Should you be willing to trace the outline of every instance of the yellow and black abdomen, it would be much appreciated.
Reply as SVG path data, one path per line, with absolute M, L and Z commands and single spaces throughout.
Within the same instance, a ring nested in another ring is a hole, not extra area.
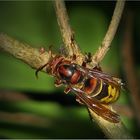
M 118 99 L 120 92 L 120 88 L 112 84 L 110 84 L 102 79 L 90 77 L 91 78 L 86 79 L 84 83 L 84 87 L 82 89 L 85 93 L 89 95 L 90 97 L 95 98 L 101 102 L 107 104 L 113 102 L 114 102 Z
M 107 103 L 105 104 L 115 102 L 118 98 L 120 93 L 120 89 L 117 87 L 107 83 L 103 82 L 102 85 L 102 89 L 100 93 L 96 96 L 94 98 L 98 99 L 99 100 L 103 103 Z

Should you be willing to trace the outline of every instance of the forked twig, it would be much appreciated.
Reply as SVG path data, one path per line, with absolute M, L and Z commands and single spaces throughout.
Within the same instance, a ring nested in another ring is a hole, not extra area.
M 97 64 L 102 61 L 102 60 L 106 54 L 109 49 L 109 48 L 114 37 L 120 21 L 122 13 L 124 8 L 125 2 L 125 0 L 118 0 L 116 4 L 115 9 L 113 14 L 112 19 L 109 26 L 105 36 L 101 44 L 101 45 L 97 51 L 92 57 L 92 62 L 95 64 Z
M 96 53 L 92 58 L 92 60 L 94 64 L 98 64 L 103 58 L 108 50 L 111 43 L 113 39 L 117 29 L 121 16 L 124 6 L 125 1 L 118 1 L 115 8 L 114 13 L 112 18 L 111 23 L 104 39 L 102 45 Z M 55 1 L 57 18 L 59 25 L 63 38 L 65 44 L 67 49 L 68 50 L 70 51 L 70 55 L 73 54 L 73 49 L 77 50 L 77 47 L 73 48 L 72 47 L 70 44 L 70 39 L 73 34 L 69 24 L 68 23 L 68 17 L 66 11 L 66 9 L 62 0 L 57 0 Z M 91 116 L 97 123 L 108 137 L 111 138 L 132 138 L 126 130 L 122 122 L 118 123 L 111 123 L 98 116 L 92 111 L 89 108 Z
M 0 34 L 0 48 L 11 54 L 15 57 L 23 61 L 29 65 L 30 66 L 36 69 L 48 62 L 51 56 L 48 52 L 44 52 L 43 54 L 37 49 L 33 48 L 26 44 L 21 43 L 18 41 L 4 34 Z M 62 34 L 63 40 L 68 53 L 71 57 L 75 53 L 77 57 L 78 55 L 78 61 L 75 62 L 77 63 L 82 62 L 84 58 L 75 41 L 73 33 L 68 23 L 68 18 L 64 4 L 61 0 L 56 0 L 55 3 L 56 8 L 56 12 L 60 29 Z M 121 15 L 124 5 L 124 1 L 118 1 L 116 6 L 112 20 L 106 35 L 102 44 L 102 47 L 100 47 L 96 54 L 93 56 L 92 60 L 98 63 L 102 60 L 106 53 L 114 36 L 117 29 L 118 25 Z M 131 138 L 131 136 L 126 132 L 124 127 L 122 123 L 116 123 L 116 124 L 108 122 L 103 119 L 95 114 L 95 113 L 91 111 L 92 118 L 95 119 L 98 124 L 105 133 L 109 138 Z M 112 133 L 112 129 L 117 132 L 116 134 Z M 117 133 L 121 133 L 118 136 Z M 114 134 L 114 136 L 111 135 Z

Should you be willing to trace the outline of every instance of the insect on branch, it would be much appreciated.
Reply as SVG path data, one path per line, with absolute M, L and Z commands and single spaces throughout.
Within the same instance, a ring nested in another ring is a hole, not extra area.
M 92 58 L 93 65 L 94 64 L 98 64 L 103 58 L 107 52 L 116 32 L 119 22 L 120 21 L 125 2 L 123 1 L 117 1 L 113 16 L 109 27 L 107 32 L 105 36 L 101 46 Z M 71 46 L 71 37 L 73 37 L 73 33 L 69 24 L 68 23 L 68 17 L 64 3 L 62 0 L 56 0 L 55 3 L 57 18 L 58 22 L 61 32 L 66 49 L 69 51 L 69 55 L 73 55 L 73 52 L 77 52 L 77 48 L 79 51 L 79 49 L 76 44 L 73 46 Z M 90 109 L 91 116 L 94 120 L 95 119 L 98 124 L 104 132 L 109 138 L 131 138 L 131 137 L 127 132 L 124 126 L 120 120 L 120 123 L 115 124 L 105 121 L 104 120 L 101 116 L 101 118 L 97 115 L 91 110 Z M 74 40 L 74 38 L 73 38 L 73 42 Z M 117 134 L 120 133 L 119 135 Z M 113 133 L 112 131 L 113 129 Z M 75 48 L 72 48 L 73 47 Z M 74 50 L 76 51 L 73 51 Z M 105 123 L 106 122 L 108 123 Z
M 11 54 L 15 57 L 23 61 L 29 65 L 33 68 L 37 69 L 48 62 L 51 64 L 49 61 L 52 55 L 52 53 L 50 56 L 49 52 L 39 53 L 41 52 L 37 49 L 33 48 L 26 44 L 21 43 L 18 41 L 4 34 L 0 34 L 0 47 L 7 52 Z M 64 3 L 62 0 L 56 0 L 55 3 L 56 13 L 58 22 L 64 43 L 69 57 L 70 56 L 76 55 L 76 62 L 74 63 L 78 64 L 77 60 L 82 63 L 84 57 L 79 48 L 74 38 L 74 34 L 68 22 L 68 17 Z M 124 2 L 122 1 L 118 1 L 113 15 L 112 20 L 106 35 L 103 41 L 102 45 L 93 57 L 92 60 L 98 63 L 102 60 L 106 53 L 112 41 L 118 26 L 123 8 L 124 6 Z M 92 118 L 95 119 L 98 124 L 105 133 L 109 138 L 131 138 L 128 133 L 124 134 L 126 132 L 124 127 L 121 121 L 118 123 L 114 124 L 107 121 L 97 115 L 92 111 L 91 112 Z M 71 65 L 70 61 L 62 61 L 64 60 L 60 58 L 62 57 L 55 57 L 55 61 L 56 62 L 66 62 Z M 112 130 L 114 130 L 114 136 L 112 136 Z M 65 68 L 62 64 L 60 68 Z M 52 64 L 54 65 L 54 60 L 52 60 Z M 55 71 L 55 66 L 51 65 L 49 66 L 53 66 L 53 67 Z M 76 72 L 76 67 L 73 67 Z M 86 98 L 87 102 L 88 101 L 90 100 Z M 119 136 L 116 134 L 120 133 L 120 135 Z M 64 75 L 63 71 L 59 71 L 63 73 Z M 59 63 L 55 63 L 56 64 L 58 64 Z M 107 123 L 104 122 L 109 122 Z

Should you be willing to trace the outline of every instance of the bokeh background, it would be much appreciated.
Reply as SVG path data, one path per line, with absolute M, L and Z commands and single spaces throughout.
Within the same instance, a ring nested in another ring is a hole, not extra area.
M 87 109 L 83 106 L 78 104 L 75 100 L 75 96 L 72 94 L 66 95 L 63 93 L 64 87 L 56 88 L 54 85 L 54 78 L 44 73 L 39 72 L 39 79 L 36 79 L 34 70 L 24 63 L 8 54 L 0 50 L 0 138 L 105 138 L 105 137 L 101 129 L 96 124 L 91 122 Z M 39 48 L 42 47 L 48 49 L 50 45 L 53 45 L 52 51 L 58 52 L 59 48 L 63 46 L 63 44 L 56 18 L 55 12 L 52 1 L 0 1 L 0 31 L 24 43 L 27 43 L 33 47 Z M 133 58 L 133 63 L 134 75 L 137 79 L 138 82 L 140 78 L 140 66 L 139 59 L 140 49 L 139 45 L 140 29 L 140 9 L 139 11 L 140 2 L 127 2 L 119 28 L 111 45 L 111 48 L 101 63 L 102 69 L 110 74 L 123 79 L 126 86 L 121 92 L 121 96 L 116 104 L 118 112 L 119 112 L 124 123 L 131 134 L 137 138 L 140 138 L 138 131 L 140 127 L 135 111 L 134 103 L 131 99 L 134 94 L 130 92 L 131 84 L 127 80 L 131 80 L 125 71 L 129 69 L 125 64 L 123 52 L 127 52 L 127 49 L 123 49 L 126 40 L 124 38 L 128 22 L 132 22 L 131 29 L 132 48 L 130 58 Z M 106 32 L 114 10 L 115 2 L 103 2 L 89 1 L 85 2 L 79 1 L 67 1 L 66 4 L 70 19 L 70 23 L 75 33 L 76 40 L 84 53 L 88 52 L 95 53 L 101 42 Z M 139 88 L 139 83 L 137 83 L 137 87 Z M 140 101 L 139 95 L 137 99 Z M 128 17 L 133 17 L 132 19 Z

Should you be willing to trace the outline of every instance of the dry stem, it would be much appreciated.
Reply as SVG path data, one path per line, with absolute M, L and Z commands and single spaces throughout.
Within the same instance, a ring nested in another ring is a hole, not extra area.
M 0 94 L 0 101 L 8 101 L 12 102 L 13 100 L 13 102 L 20 101 L 26 101 L 30 99 L 26 96 L 26 95 L 19 92 L 7 91 L 2 91 L 1 89 Z M 12 95 L 12 96 L 11 97 L 11 95 Z
M 40 66 L 48 62 L 50 57 L 51 57 L 49 53 L 47 52 L 41 53 L 39 49 L 34 48 L 28 45 L 29 44 L 22 43 L 12 38 L 5 34 L 1 33 L 0 36 L 0 49 L 2 49 L 7 52 L 9 53 L 18 59 L 22 60 L 24 62 L 30 66 L 35 69 L 39 68 Z
M 4 112 L 0 111 L 0 120 L 3 121 L 10 122 L 14 123 L 13 122 L 17 123 L 26 124 L 39 127 L 49 127 L 50 123 L 50 120 L 48 120 L 45 118 L 38 116 L 30 114 L 24 113 L 14 113 Z
M 136 72 L 135 67 L 133 55 L 133 36 L 132 38 L 133 30 L 133 19 L 134 21 L 133 13 L 129 11 L 127 14 L 126 20 L 127 22 L 125 24 L 125 30 L 123 46 L 122 53 L 124 61 L 124 69 L 127 82 L 129 89 L 131 93 L 130 95 L 131 97 L 135 113 L 135 117 L 136 117 L 139 124 L 140 126 L 140 97 L 139 93 L 140 93 L 139 81 L 138 81 Z
M 125 139 L 132 138 L 132 137 L 128 132 L 124 125 L 121 121 L 118 123 L 112 123 L 103 119 L 104 118 L 100 117 L 93 112 L 93 111 L 89 109 L 90 114 L 94 123 L 94 120 L 99 126 L 102 130 L 106 136 L 107 138 L 118 139 Z
M 82 62 L 84 58 L 84 57 L 81 52 L 74 38 L 74 32 L 72 30 L 68 21 L 69 20 L 68 15 L 66 10 L 65 5 L 63 0 L 55 0 L 55 7 L 57 18 L 57 19 L 59 26 L 62 36 L 63 41 L 69 57 L 70 56 L 76 55 L 77 59 L 77 61 L 79 64 L 82 63 Z
M 113 14 L 112 19 L 110 23 L 109 27 L 103 40 L 101 44 L 101 45 L 97 51 L 93 56 L 92 58 L 92 62 L 95 64 L 97 64 L 102 61 L 102 60 L 109 49 L 109 48 L 114 37 L 120 21 L 121 17 L 124 7 L 125 1 L 123 0 L 118 0 L 116 4 L 115 9 Z

